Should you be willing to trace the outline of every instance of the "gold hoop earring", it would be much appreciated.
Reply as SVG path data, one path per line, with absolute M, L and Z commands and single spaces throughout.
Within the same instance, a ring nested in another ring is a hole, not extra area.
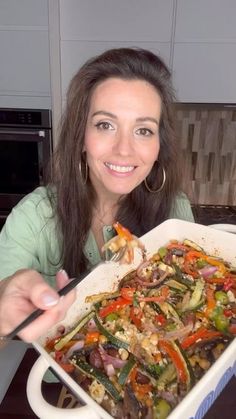
M 153 190 L 148 186 L 146 178 L 145 177 L 144 183 L 147 190 L 151 193 L 156 193 L 160 192 L 163 188 L 165 184 L 166 180 L 166 173 L 164 168 L 162 168 L 163 178 L 161 186 L 158 189 L 154 190 Z
M 83 174 L 82 169 L 82 159 L 79 163 L 79 167 L 81 178 L 83 184 L 86 185 L 88 178 L 88 165 L 86 159 L 85 162 L 85 174 Z

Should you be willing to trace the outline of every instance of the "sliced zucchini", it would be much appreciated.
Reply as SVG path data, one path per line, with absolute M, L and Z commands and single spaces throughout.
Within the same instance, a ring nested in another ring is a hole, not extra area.
M 129 344 L 126 342 L 120 339 L 119 339 L 110 333 L 102 324 L 99 319 L 97 315 L 95 315 L 94 320 L 98 329 L 108 340 L 110 342 L 118 348 L 123 348 L 127 350 L 129 348 Z
M 99 383 L 103 385 L 108 393 L 117 401 L 123 400 L 120 394 L 116 388 L 106 375 L 101 371 L 97 368 L 92 366 L 83 360 L 79 358 L 73 357 L 71 361 L 70 362 L 77 368 L 87 376 L 97 380 Z
M 124 385 L 125 384 L 130 372 L 135 365 L 136 363 L 135 359 L 132 354 L 130 356 L 127 362 L 121 370 L 119 375 L 118 382 L 120 385 Z
M 197 280 L 195 287 L 189 302 L 181 308 L 181 310 L 182 312 L 192 310 L 199 308 L 203 302 L 203 297 L 202 299 L 204 287 L 205 286 L 203 281 L 199 279 L 200 280 Z
M 162 303 L 159 302 L 157 303 L 161 310 L 164 315 L 168 318 L 173 318 L 171 319 L 180 325 L 184 325 L 183 324 L 182 320 L 181 320 L 179 315 L 172 305 L 171 304 L 167 302 L 164 302 Z
M 60 350 L 77 334 L 87 322 L 95 316 L 95 312 L 93 311 L 92 311 L 88 313 L 75 325 L 75 327 L 66 334 L 62 336 L 54 346 L 56 350 Z
M 176 378 L 177 374 L 176 369 L 173 363 L 169 363 L 161 374 L 157 381 L 157 386 L 158 390 L 164 390 L 166 385 L 172 382 Z
M 174 279 L 171 279 L 167 281 L 166 280 L 165 285 L 167 285 L 171 288 L 175 290 L 181 291 L 182 292 L 186 292 L 188 289 L 189 288 L 185 285 Z
M 183 244 L 192 248 L 197 251 L 202 252 L 204 252 L 203 248 L 201 247 L 196 243 L 188 239 L 185 239 L 183 242 Z

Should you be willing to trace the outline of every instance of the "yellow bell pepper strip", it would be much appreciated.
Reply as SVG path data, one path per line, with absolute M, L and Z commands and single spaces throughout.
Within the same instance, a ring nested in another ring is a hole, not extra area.
M 211 330 L 208 329 L 204 327 L 200 327 L 197 331 L 189 336 L 188 336 L 181 341 L 181 346 L 183 349 L 187 349 L 188 348 L 194 344 L 199 340 L 206 339 L 211 339 L 222 335 L 221 334 L 219 331 Z
M 194 270 L 192 270 L 191 265 L 194 264 L 196 259 L 202 259 L 206 261 L 209 265 L 216 266 L 220 272 L 224 275 L 226 271 L 226 267 L 225 266 L 222 262 L 207 255 L 201 252 L 196 251 L 194 250 L 190 250 L 185 256 L 185 262 L 184 267 L 188 268 L 187 269 L 186 272 L 189 273 L 187 270 L 193 271 L 192 272 L 192 276 L 195 277 L 199 276 L 199 273 Z
M 123 226 L 117 221 L 113 224 L 113 226 L 117 233 L 120 237 L 126 239 L 124 240 L 131 241 L 133 238 L 133 236 L 128 229 Z
M 225 265 L 221 262 L 220 261 L 208 256 L 205 257 L 205 258 L 207 262 L 211 265 L 218 267 L 219 271 L 224 275 L 226 271 L 226 269 Z
M 121 297 L 119 297 L 119 298 L 113 301 L 106 306 L 101 308 L 99 311 L 99 317 L 103 318 L 107 316 L 108 314 L 119 311 L 121 308 L 132 304 L 132 300 L 128 300 Z

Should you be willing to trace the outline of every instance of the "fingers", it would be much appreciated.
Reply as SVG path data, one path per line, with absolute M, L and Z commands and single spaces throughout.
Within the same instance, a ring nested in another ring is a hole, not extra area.
M 75 294 L 76 296 L 75 289 L 65 296 L 61 297 L 57 305 L 44 312 L 39 318 L 34 321 L 21 332 L 20 331 L 19 335 L 22 339 L 28 342 L 32 342 L 34 340 L 38 339 L 38 337 L 44 334 L 53 326 L 57 323 L 63 320 L 65 316 L 67 311 L 73 303 L 75 299 Z
M 67 311 L 72 304 L 75 298 L 75 291 L 72 291 L 64 297 L 59 296 L 55 289 L 49 286 L 38 272 L 31 270 L 20 270 L 10 277 L 2 281 L 1 285 L 0 301 L 0 323 L 1 333 L 6 334 L 15 327 L 37 308 L 45 310 L 42 315 L 23 330 L 19 335 L 23 339 L 27 341 L 31 341 L 36 339 L 47 331 L 56 323 L 63 319 Z M 59 271 L 56 277 L 59 287 L 64 286 L 69 280 L 67 274 L 63 271 Z M 11 306 L 11 311 L 8 310 Z
M 58 303 L 60 298 L 57 292 L 51 287 L 47 284 L 43 278 L 38 272 L 31 270 L 21 271 L 20 275 L 18 278 L 18 283 L 20 283 L 20 288 L 22 296 L 24 296 L 36 307 L 41 309 L 46 310 L 52 307 Z
M 66 285 L 70 280 L 65 270 L 60 270 L 56 275 L 56 281 L 58 289 L 60 289 Z

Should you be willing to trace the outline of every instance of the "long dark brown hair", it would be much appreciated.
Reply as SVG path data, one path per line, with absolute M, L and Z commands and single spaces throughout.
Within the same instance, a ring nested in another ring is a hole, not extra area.
M 85 158 L 83 151 L 86 124 L 90 105 L 91 97 L 96 86 L 107 78 L 114 77 L 126 80 L 144 80 L 150 83 L 157 91 L 161 98 L 160 141 L 160 150 L 157 163 L 156 161 L 147 179 L 149 187 L 155 190 L 161 185 L 163 177 L 163 167 L 166 173 L 166 182 L 160 193 L 149 193 L 143 182 L 121 200 L 116 217 L 116 219 L 138 236 L 143 234 L 168 218 L 170 211 L 180 187 L 180 178 L 178 164 L 178 146 L 175 135 L 173 113 L 172 109 L 174 96 L 171 81 L 170 72 L 162 60 L 150 51 L 136 48 L 120 48 L 109 50 L 98 56 L 87 61 L 73 78 L 68 89 L 66 109 L 62 119 L 61 131 L 58 145 L 53 157 L 53 163 L 54 171 L 50 184 L 56 191 L 56 197 L 54 202 L 59 231 L 63 238 L 62 251 L 62 264 L 70 276 L 75 276 L 86 268 L 87 261 L 83 252 L 84 247 L 92 221 L 92 210 L 96 195 L 90 180 L 85 183 Z

